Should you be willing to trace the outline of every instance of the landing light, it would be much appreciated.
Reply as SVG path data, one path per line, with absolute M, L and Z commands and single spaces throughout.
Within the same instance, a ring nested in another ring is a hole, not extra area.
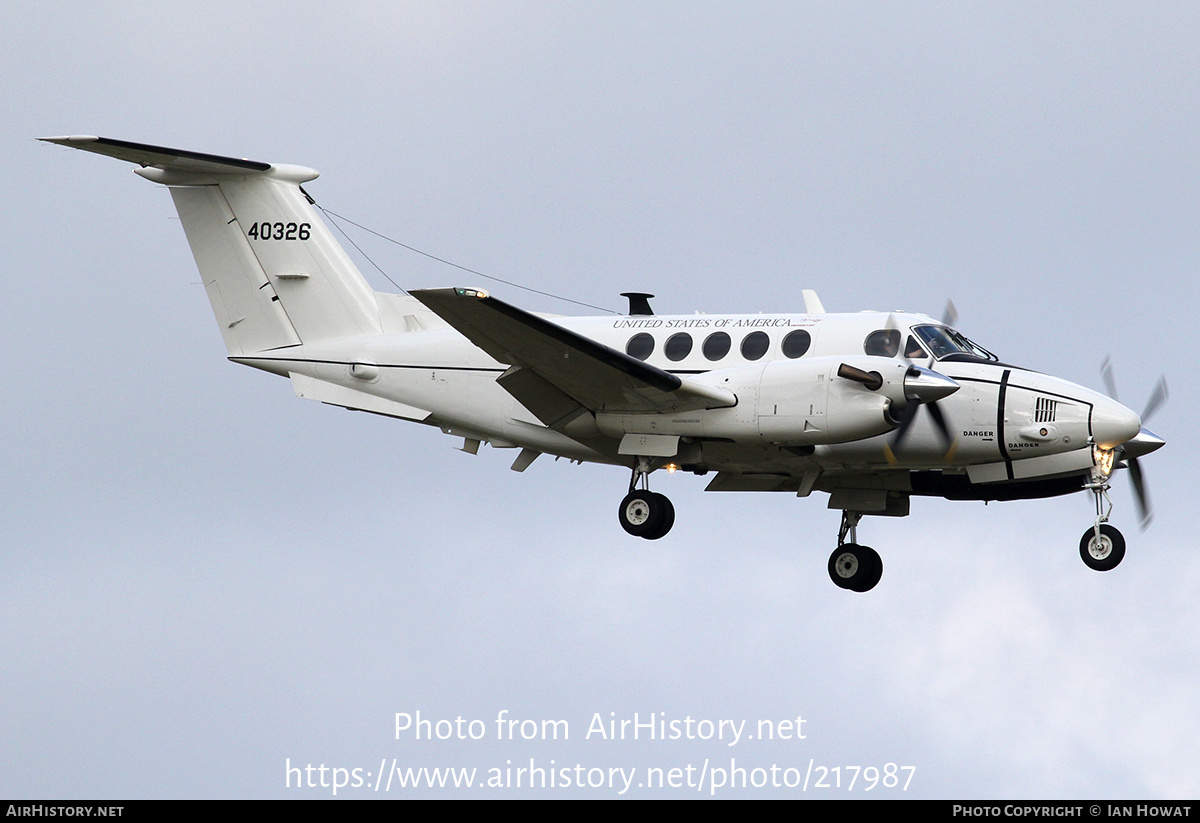
M 678 470 L 679 466 L 673 463 L 665 465 L 664 467 L 669 473 L 673 473 Z
M 1115 449 L 1105 449 L 1098 446 L 1093 446 L 1093 461 L 1094 465 L 1093 472 L 1097 480 L 1107 480 L 1111 475 L 1113 471 L 1115 459 Z

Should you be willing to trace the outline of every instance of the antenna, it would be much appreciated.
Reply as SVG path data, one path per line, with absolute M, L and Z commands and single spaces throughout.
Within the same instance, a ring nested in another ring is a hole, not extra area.
M 620 295 L 629 299 L 629 316 L 652 316 L 654 313 L 649 304 L 649 299 L 653 298 L 655 295 L 647 293 L 635 292 L 627 292 Z

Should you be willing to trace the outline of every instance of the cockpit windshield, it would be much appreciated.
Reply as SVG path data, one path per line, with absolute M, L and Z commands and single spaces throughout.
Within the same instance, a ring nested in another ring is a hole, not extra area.
M 957 331 L 947 326 L 924 325 L 913 327 L 912 332 L 918 336 L 936 359 L 941 359 L 947 355 L 962 354 L 991 361 L 999 361 L 995 355 L 967 338 Z

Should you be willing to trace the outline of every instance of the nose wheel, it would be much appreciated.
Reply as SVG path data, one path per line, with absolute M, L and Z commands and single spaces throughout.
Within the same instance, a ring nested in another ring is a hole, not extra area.
M 1088 567 L 1096 571 L 1107 571 L 1116 567 L 1122 560 L 1125 554 L 1125 541 L 1120 531 L 1107 523 L 1112 509 L 1112 503 L 1107 494 L 1109 487 L 1102 479 L 1085 485 L 1095 496 L 1096 510 L 1096 519 L 1093 527 L 1083 533 L 1080 543 L 1080 554 L 1083 561 Z
M 1098 571 L 1106 571 L 1116 567 L 1125 555 L 1125 541 L 1120 532 L 1111 525 L 1105 523 L 1084 532 L 1080 542 L 1080 554 L 1083 561 L 1089 568 Z

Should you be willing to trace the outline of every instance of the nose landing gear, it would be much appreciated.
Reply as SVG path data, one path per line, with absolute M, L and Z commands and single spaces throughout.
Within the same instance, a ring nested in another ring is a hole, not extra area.
M 1084 485 L 1095 496 L 1096 516 L 1094 525 L 1083 533 L 1080 543 L 1080 554 L 1083 561 L 1089 568 L 1098 571 L 1107 571 L 1116 567 L 1125 556 L 1125 541 L 1119 530 L 1107 523 L 1113 507 L 1107 493 L 1110 488 L 1103 478 Z

